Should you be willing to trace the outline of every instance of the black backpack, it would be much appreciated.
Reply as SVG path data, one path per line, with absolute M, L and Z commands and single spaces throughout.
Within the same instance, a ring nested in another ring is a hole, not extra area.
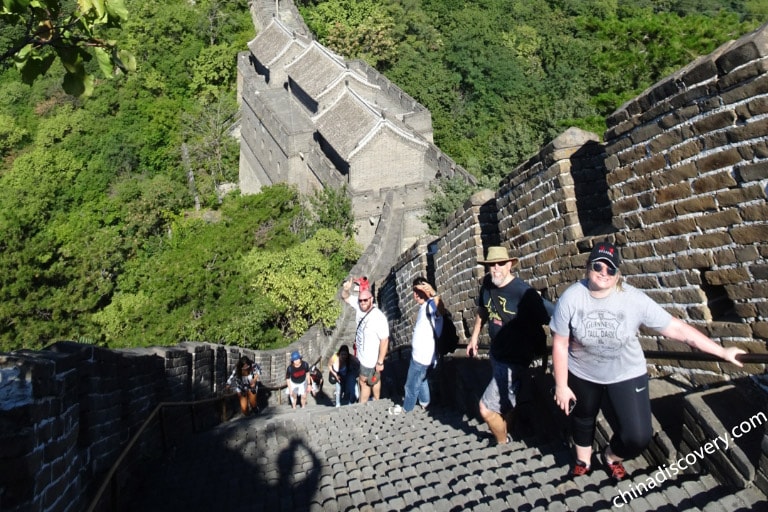
M 459 342 L 458 334 L 450 312 L 446 311 L 442 317 L 443 319 L 443 324 L 441 333 L 439 337 L 437 336 L 431 316 L 429 315 L 429 320 L 432 327 L 433 333 L 435 340 L 437 353 L 441 356 L 444 356 L 453 352 L 457 349 Z

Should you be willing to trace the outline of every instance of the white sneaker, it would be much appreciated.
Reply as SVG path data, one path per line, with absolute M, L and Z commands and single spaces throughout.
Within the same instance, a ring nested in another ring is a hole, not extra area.
M 399 405 L 395 405 L 394 407 L 390 407 L 388 411 L 390 415 L 399 415 L 402 411 L 402 407 Z

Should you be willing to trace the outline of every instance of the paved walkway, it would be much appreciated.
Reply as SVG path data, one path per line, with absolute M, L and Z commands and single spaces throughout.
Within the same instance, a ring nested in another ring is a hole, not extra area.
M 768 511 L 766 497 L 754 488 L 740 490 L 720 485 L 712 476 L 678 475 L 647 491 L 641 487 L 659 468 L 647 466 L 642 457 L 626 464 L 632 478 L 616 486 L 601 467 L 575 482 L 569 478 L 570 450 L 561 440 L 540 428 L 507 446 L 492 446 L 486 425 L 446 407 L 395 415 L 392 400 L 386 400 L 337 408 L 314 404 L 296 411 L 285 405 L 272 407 L 253 418 L 238 418 L 191 439 L 147 471 L 146 484 L 135 495 L 129 510 L 170 512 L 177 511 L 401 511 L 576 511 L 609 510 L 615 502 L 625 511 Z

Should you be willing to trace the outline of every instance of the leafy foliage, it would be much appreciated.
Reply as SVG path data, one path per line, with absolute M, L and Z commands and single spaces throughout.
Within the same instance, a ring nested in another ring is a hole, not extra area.
M 61 80 L 66 71 L 58 62 L 30 85 L 24 85 L 19 70 L 8 66 L 0 75 L 0 227 L 0 351 L 41 348 L 59 339 L 74 339 L 114 347 L 169 345 L 184 340 L 217 341 L 262 349 L 288 343 L 302 329 L 287 323 L 282 304 L 251 286 L 243 260 L 254 250 L 282 254 L 305 244 L 317 252 L 333 243 L 335 252 L 323 252 L 326 277 L 315 275 L 317 289 L 334 290 L 330 297 L 314 296 L 319 302 L 329 302 L 351 256 L 339 256 L 350 243 L 346 235 L 328 242 L 320 227 L 350 225 L 342 199 L 331 193 L 327 199 L 301 196 L 288 186 L 266 187 L 260 195 L 242 197 L 235 192 L 225 196 L 220 185 L 237 180 L 239 147 L 232 135 L 238 112 L 235 100 L 236 55 L 254 35 L 246 1 L 186 0 L 149 1 L 125 0 L 132 16 L 122 24 L 130 30 L 116 34 L 124 47 L 139 57 L 140 67 L 120 80 L 103 81 L 85 101 L 62 92 Z M 314 318 L 296 317 L 302 326 Z M 343 206 L 334 211 L 328 200 Z M 316 200 L 315 212 L 305 206 Z M 181 157 L 186 146 L 188 166 Z M 11 40 L 3 31 L 0 41 Z
M 396 44 L 393 32 L 395 21 L 382 4 L 371 0 L 337 0 L 339 1 L 319 3 L 314 9 L 301 10 L 305 21 L 312 31 L 330 48 L 344 56 L 363 59 L 373 66 L 387 65 L 395 56 Z
M 477 187 L 468 184 L 462 179 L 457 177 L 450 179 L 443 179 L 431 186 L 432 197 L 427 200 L 426 208 L 427 212 L 422 219 L 427 225 L 431 234 L 437 235 L 442 227 L 445 219 L 462 206 L 471 193 L 477 191 Z
M 311 325 L 320 322 L 327 327 L 331 326 L 341 312 L 341 306 L 336 297 L 338 286 L 348 270 L 360 256 L 360 249 L 354 241 L 335 231 L 320 229 L 313 238 L 284 250 L 253 250 L 243 259 L 244 271 L 254 290 L 265 295 L 276 308 L 279 318 L 277 323 L 285 337 L 295 337 L 301 334 Z
M 118 70 L 123 72 L 136 70 L 135 58 L 130 53 L 119 49 L 116 43 L 108 38 L 107 34 L 110 29 L 118 28 L 128 19 L 128 11 L 123 0 L 79 0 L 75 2 L 60 0 L 3 0 L 0 12 L 0 28 L 9 32 L 11 37 L 3 38 L 0 50 L 0 62 L 12 59 L 21 72 L 22 79 L 27 83 L 31 83 L 41 75 L 45 74 L 57 59 L 62 63 L 66 71 L 62 82 L 65 92 L 77 96 L 89 96 L 93 91 L 94 77 L 86 68 L 86 64 L 94 58 L 105 77 L 111 77 Z
M 318 190 L 315 194 L 309 197 L 309 209 L 312 219 L 309 225 L 316 230 L 323 228 L 339 232 L 347 238 L 353 238 L 355 231 L 352 208 L 352 203 L 345 186 L 338 188 L 334 188 L 330 187 Z

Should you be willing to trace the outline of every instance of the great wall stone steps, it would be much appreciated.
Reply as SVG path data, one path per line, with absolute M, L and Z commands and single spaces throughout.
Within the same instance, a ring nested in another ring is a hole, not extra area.
M 395 415 L 392 400 L 384 400 L 338 408 L 316 403 L 295 411 L 286 405 L 271 407 L 254 417 L 235 419 L 183 443 L 160 463 L 147 469 L 145 483 L 135 494 L 129 510 L 173 512 L 206 510 L 249 511 L 303 510 L 320 511 L 380 511 L 411 510 L 458 511 L 553 510 L 570 511 L 609 510 L 615 502 L 632 511 L 727 511 L 768 510 L 767 497 L 754 488 L 739 489 L 720 484 L 710 475 L 679 475 L 646 492 L 636 490 L 655 471 L 640 458 L 626 464 L 632 479 L 615 485 L 597 463 L 592 474 L 574 482 L 569 478 L 570 450 L 561 440 L 539 434 L 516 440 L 509 446 L 489 446 L 490 435 L 485 425 L 453 409 L 440 408 Z M 629 492 L 627 503 L 623 502 L 619 491 Z M 633 497 L 630 484 L 636 489 Z

